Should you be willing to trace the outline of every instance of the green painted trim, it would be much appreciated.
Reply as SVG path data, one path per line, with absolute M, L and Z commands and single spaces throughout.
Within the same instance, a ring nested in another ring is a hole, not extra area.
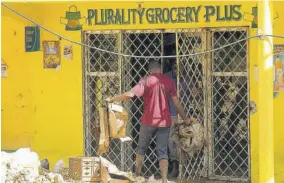
M 3 151 L 7 153 L 12 153 L 17 151 L 17 150 L 3 149 L 0 150 Z

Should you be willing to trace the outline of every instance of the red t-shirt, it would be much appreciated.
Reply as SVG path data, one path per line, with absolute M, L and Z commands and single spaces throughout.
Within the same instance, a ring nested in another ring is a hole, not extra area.
M 169 106 L 169 101 L 173 96 L 177 96 L 177 93 L 174 81 L 168 77 L 159 73 L 155 73 L 148 76 L 142 78 L 137 85 L 130 90 L 138 97 L 143 96 L 144 102 L 144 110 L 142 118 L 142 124 L 148 126 L 167 127 L 171 126 L 171 118 Z

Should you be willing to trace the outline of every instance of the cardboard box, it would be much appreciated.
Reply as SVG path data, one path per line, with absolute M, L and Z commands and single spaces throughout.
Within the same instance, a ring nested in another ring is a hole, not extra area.
M 118 138 L 125 137 L 126 135 L 126 127 L 128 120 L 128 114 L 126 110 L 120 105 L 116 104 L 110 104 L 109 107 L 109 127 L 110 137 L 114 138 Z
M 70 157 L 69 160 L 69 178 L 74 180 L 77 181 L 89 183 L 89 182 L 96 183 L 130 183 L 134 182 L 134 181 L 133 177 L 125 176 L 125 173 L 119 171 L 116 166 L 111 163 L 107 160 L 101 157 Z M 109 173 L 108 171 L 108 167 L 111 167 L 113 174 Z
M 101 180 L 101 167 L 100 158 L 96 157 L 70 157 L 69 160 L 69 177 L 74 180 L 79 180 L 83 182 L 100 182 Z

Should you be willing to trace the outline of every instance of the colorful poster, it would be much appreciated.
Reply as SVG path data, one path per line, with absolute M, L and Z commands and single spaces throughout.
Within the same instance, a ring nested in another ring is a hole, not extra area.
M 60 58 L 61 60 L 60 51 L 60 42 L 58 41 L 43 41 L 43 50 L 44 64 L 44 68 L 59 68 L 60 66 Z
M 284 45 L 274 45 L 274 92 L 279 92 L 284 91 Z
M 68 60 L 72 60 L 73 58 L 73 52 L 72 45 L 65 45 L 64 48 L 64 59 Z
M 25 29 L 25 51 L 28 52 L 32 52 L 39 51 L 40 49 L 40 31 L 39 27 L 35 26 L 26 26 Z
M 3 77 L 7 77 L 7 66 L 2 60 L 1 63 L 1 75 L 2 79 Z

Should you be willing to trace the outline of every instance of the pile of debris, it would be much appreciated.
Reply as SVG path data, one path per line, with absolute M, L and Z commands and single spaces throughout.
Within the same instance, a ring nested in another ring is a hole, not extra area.
M 49 172 L 49 163 L 47 159 L 45 159 L 40 162 L 37 154 L 33 152 L 28 148 L 22 148 L 13 153 L 1 152 L 2 159 L 1 164 L 1 182 L 10 183 L 76 183 L 82 182 L 113 183 L 111 182 L 120 183 L 124 183 L 137 182 L 131 171 L 130 173 L 121 171 L 114 165 L 106 159 L 102 157 L 69 157 L 69 168 L 66 168 L 63 160 L 58 161 L 54 166 L 53 172 Z
M 63 160 L 58 161 L 55 165 L 52 173 L 49 169 L 49 164 L 47 158 L 40 162 L 37 154 L 28 148 L 22 148 L 13 153 L 2 152 L 1 173 L 1 181 L 7 183 L 45 183 L 90 182 L 105 183 L 129 183 L 133 182 L 142 183 L 159 183 L 159 180 L 155 180 L 153 176 L 148 179 L 145 179 L 141 177 L 134 178 L 131 171 L 131 173 L 121 171 L 114 165 L 103 157 L 69 157 L 69 168 L 66 168 Z M 132 139 L 126 137 L 125 132 L 128 115 L 125 109 L 120 105 L 112 104 L 108 106 L 100 109 L 100 120 L 99 124 L 100 128 L 99 146 L 98 150 L 99 154 L 108 153 L 110 138 L 120 139 L 122 141 L 128 141 Z M 203 144 L 203 127 L 197 123 L 193 123 L 189 125 L 181 123 L 176 126 L 176 130 L 173 137 L 181 149 L 187 152 L 192 152 L 201 148 Z
M 60 174 L 51 172 L 46 172 L 41 169 L 40 162 L 38 156 L 35 152 L 31 152 L 29 148 L 22 148 L 13 153 L 7 153 L 2 151 L 1 154 L 2 158 L 1 165 L 1 181 L 7 183 L 26 183 L 64 183 L 63 177 Z
M 162 179 L 157 180 L 153 177 L 155 176 L 153 175 L 147 179 L 145 179 L 145 178 L 140 176 L 135 178 L 135 182 L 138 183 L 162 183 Z M 174 183 L 176 182 L 172 181 L 167 180 L 167 183 Z

